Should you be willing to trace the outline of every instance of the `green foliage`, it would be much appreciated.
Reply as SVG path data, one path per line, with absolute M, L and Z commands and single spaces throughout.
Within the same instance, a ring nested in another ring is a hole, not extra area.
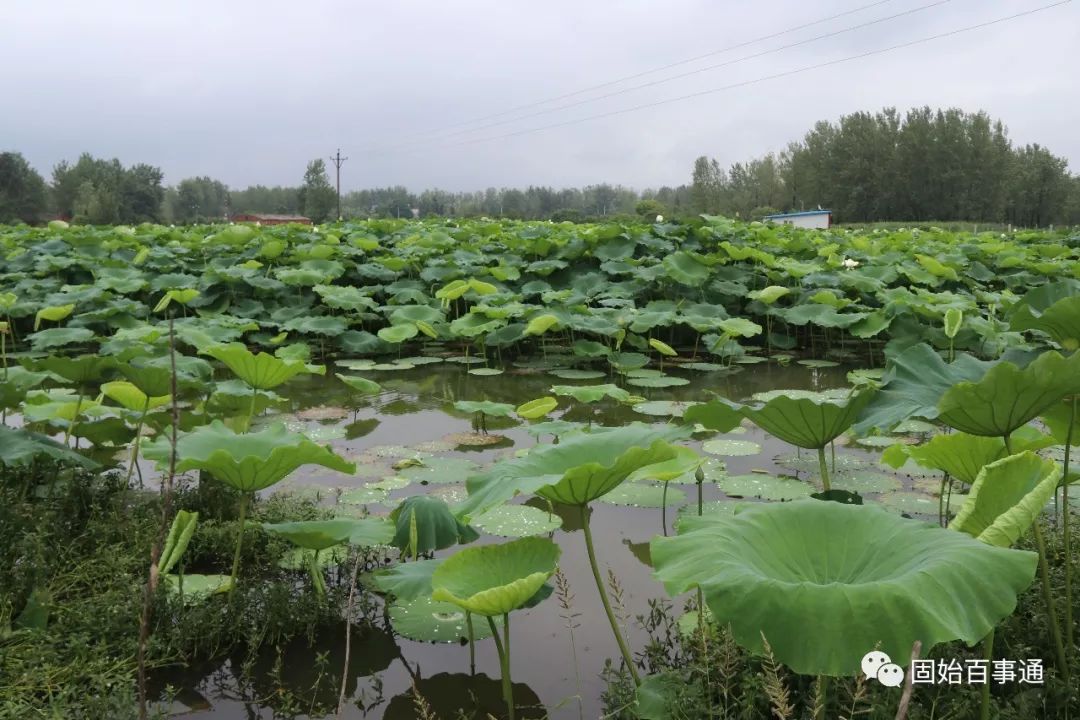
M 548 539 L 527 537 L 496 545 L 487 545 L 460 550 L 436 568 L 431 579 L 433 589 L 432 600 L 450 602 L 472 613 L 485 616 L 500 616 L 511 612 L 529 601 L 554 572 L 561 549 Z

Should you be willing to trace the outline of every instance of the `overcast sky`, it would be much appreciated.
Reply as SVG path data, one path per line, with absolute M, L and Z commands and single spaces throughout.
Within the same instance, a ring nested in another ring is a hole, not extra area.
M 0 150 L 19 150 L 47 177 L 55 163 L 82 153 L 159 165 L 170 184 L 192 175 L 210 175 L 234 187 L 299 183 L 308 160 L 343 150 L 343 190 L 395 184 L 463 190 L 538 184 L 570 187 L 606 181 L 641 188 L 688 182 L 694 158 L 705 153 L 726 164 L 782 149 L 817 121 L 857 110 L 928 105 L 987 111 L 1005 122 L 1015 143 L 1041 142 L 1080 170 L 1080 76 L 1075 51 L 1080 45 L 1080 3 L 1071 3 L 968 33 L 776 79 L 752 82 L 763 77 L 860 54 L 1040 7 L 1054 0 L 948 0 L 923 10 L 789 49 L 781 47 L 936 3 L 927 0 L 829 0 L 825 1 L 635 0 L 403 0 L 395 1 L 297 0 L 0 0 Z M 743 47 L 589 93 L 493 118 L 488 116 L 739 44 Z M 673 103 L 511 137 L 516 132 L 749 81 L 743 86 Z M 726 66 L 581 105 L 518 120 L 526 115 L 719 63 Z M 759 38 L 864 7 L 859 11 L 765 40 Z

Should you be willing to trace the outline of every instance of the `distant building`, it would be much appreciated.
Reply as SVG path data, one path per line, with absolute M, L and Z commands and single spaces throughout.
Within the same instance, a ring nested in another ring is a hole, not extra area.
M 307 217 L 296 215 L 266 214 L 257 213 L 235 213 L 231 219 L 234 222 L 247 222 L 258 223 L 264 225 L 271 225 L 295 223 L 299 224 L 312 225 L 312 221 Z
M 802 228 L 828 229 L 831 225 L 831 210 L 819 210 L 777 214 L 765 216 L 765 220 L 780 224 L 784 224 Z

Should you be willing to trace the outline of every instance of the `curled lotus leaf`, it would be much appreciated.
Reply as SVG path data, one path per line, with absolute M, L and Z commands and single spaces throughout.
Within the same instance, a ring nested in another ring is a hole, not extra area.
M 558 545 L 547 539 L 532 537 L 525 537 L 505 543 L 464 549 L 446 559 L 432 574 L 433 600 L 452 603 L 471 613 L 490 617 L 509 613 L 528 602 L 541 588 L 554 572 L 561 551 Z
M 300 360 L 285 360 L 263 352 L 254 355 L 241 343 L 212 345 L 200 351 L 226 365 L 237 377 L 255 389 L 268 390 L 278 386 L 297 375 L 313 373 L 325 372 L 325 368 L 320 372 Z
M 1029 450 L 988 464 L 980 471 L 962 507 L 949 527 L 970 535 L 986 543 L 1000 547 L 1010 547 L 1028 530 L 1053 496 L 1062 474 L 1056 463 L 1039 457 Z
M 253 492 L 270 487 L 303 465 L 316 464 L 348 474 L 355 472 L 355 466 L 333 453 L 329 448 L 318 445 L 302 435 L 289 434 L 283 424 L 277 423 L 257 432 L 236 433 L 218 419 L 180 437 L 177 442 L 177 471 L 203 470 L 233 488 L 246 492 Z M 157 462 L 160 468 L 168 463 L 171 446 L 165 437 L 143 445 L 144 456 Z
M 822 448 L 849 428 L 874 395 L 874 389 L 865 389 L 845 400 L 839 400 L 778 396 L 759 406 L 743 406 L 741 410 L 744 416 L 772 435 L 799 447 L 811 449 Z
M 867 649 L 876 647 L 894 657 L 904 657 L 918 639 L 928 651 L 941 642 L 960 640 L 974 645 L 1016 608 L 1017 595 L 1029 586 L 1036 570 L 1037 554 L 989 546 L 961 533 L 896 516 L 873 507 L 801 499 L 793 502 L 750 505 L 734 513 L 681 518 L 676 537 L 652 539 L 651 552 L 656 576 L 673 596 L 699 586 L 717 623 L 730 625 L 735 640 L 753 653 L 763 653 L 763 635 L 770 644 L 776 659 L 799 674 L 854 676 Z M 889 622 L 881 621 L 886 608 Z

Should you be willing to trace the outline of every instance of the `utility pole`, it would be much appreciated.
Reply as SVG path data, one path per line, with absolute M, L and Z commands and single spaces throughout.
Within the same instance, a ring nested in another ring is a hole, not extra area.
M 341 198 L 340 177 L 341 167 L 348 158 L 340 156 L 340 149 L 338 149 L 335 156 L 330 158 L 331 162 L 335 165 L 336 171 L 337 214 L 338 221 L 342 221 L 341 206 Z

